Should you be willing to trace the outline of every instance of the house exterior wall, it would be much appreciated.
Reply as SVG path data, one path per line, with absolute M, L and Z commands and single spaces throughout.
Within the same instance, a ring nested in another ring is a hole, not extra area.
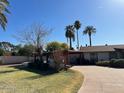
M 80 54 L 69 54 L 69 62 L 72 63 L 77 62 L 77 59 L 80 58 Z
M 119 51 L 121 52 L 116 52 L 117 55 L 116 55 L 118 59 L 124 59 L 124 52 L 123 52 Z
M 124 58 L 124 51 L 109 51 L 105 52 L 107 51 L 101 52 L 103 51 L 99 52 L 84 52 L 78 51 L 80 52 L 75 52 L 77 53 L 73 52 L 71 54 L 71 51 L 68 57 L 69 58 L 68 62 L 69 60 L 69 63 L 73 63 L 76 62 L 78 64 L 78 62 L 80 62 L 79 64 L 81 64 L 81 63 L 84 64 L 88 63 L 93 64 L 94 64 L 98 61 L 108 61 L 112 59 L 120 58 Z M 75 54 L 72 54 L 73 53 Z
M 108 61 L 110 57 L 109 56 L 109 52 L 104 52 L 106 53 L 98 53 L 98 61 Z
M 117 55 L 118 57 L 117 52 L 111 52 L 109 53 L 110 59 L 110 60 L 113 59 L 117 59 L 118 58 Z
M 109 52 L 107 52 L 103 53 L 105 52 L 97 53 L 94 52 L 95 56 L 94 55 L 94 60 L 102 61 L 109 60 L 110 56 L 109 58 Z M 92 56 L 91 58 L 92 53 L 84 53 L 84 59 L 87 60 L 91 61 L 92 60 Z M 97 57 L 96 58 L 96 56 L 97 56 Z
M 84 58 L 85 60 L 89 60 L 90 62 L 90 53 L 84 53 Z

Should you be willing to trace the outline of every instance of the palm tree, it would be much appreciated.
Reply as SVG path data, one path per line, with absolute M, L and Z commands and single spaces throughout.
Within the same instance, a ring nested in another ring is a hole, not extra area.
M 74 26 L 77 31 L 76 34 L 77 32 L 77 49 L 79 49 L 79 45 L 80 47 L 79 42 L 78 31 L 81 27 L 81 24 L 79 20 L 76 20 L 74 24 Z
M 70 44 L 70 49 L 72 49 L 72 38 L 74 42 L 75 38 L 74 31 L 74 26 L 72 25 L 68 25 L 70 26 L 66 26 L 66 30 L 65 34 L 66 38 L 69 38 Z
M 96 33 L 96 28 L 95 28 L 92 26 L 87 26 L 83 32 L 83 34 L 88 34 L 89 38 L 90 46 L 92 46 L 91 34 L 92 35 L 94 33 Z
M 10 13 L 8 9 L 6 8 L 10 5 L 9 4 L 8 0 L 0 0 L 0 23 L 1 27 L 5 30 L 7 22 L 6 13 Z
M 66 29 L 65 36 L 67 40 L 67 45 L 69 45 L 68 42 L 68 35 L 67 26 Z

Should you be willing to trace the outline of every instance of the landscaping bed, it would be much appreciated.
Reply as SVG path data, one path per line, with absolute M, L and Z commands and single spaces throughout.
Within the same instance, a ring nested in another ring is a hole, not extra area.
M 62 71 L 59 73 L 49 73 L 45 74 L 39 71 L 35 71 L 27 69 L 20 69 L 16 67 L 2 66 L 0 68 L 0 93 L 77 93 L 81 85 L 83 80 L 83 76 L 78 72 L 70 70 L 66 71 Z

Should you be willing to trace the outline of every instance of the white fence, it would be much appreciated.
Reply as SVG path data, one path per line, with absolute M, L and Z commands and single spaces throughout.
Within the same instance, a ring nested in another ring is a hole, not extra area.
M 3 64 L 10 64 L 17 63 L 21 63 L 33 60 L 33 58 L 32 57 L 20 56 L 0 56 L 0 63 Z

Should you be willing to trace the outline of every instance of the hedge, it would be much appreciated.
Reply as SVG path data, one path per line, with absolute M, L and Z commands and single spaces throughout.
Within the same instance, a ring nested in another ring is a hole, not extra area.
M 113 59 L 109 61 L 100 61 L 96 63 L 96 65 L 101 66 L 108 66 L 116 68 L 124 68 L 124 59 Z
M 113 59 L 110 61 L 110 65 L 111 67 L 120 68 L 124 68 L 124 59 Z
M 96 63 L 96 65 L 101 66 L 109 66 L 110 65 L 110 61 L 100 61 Z

